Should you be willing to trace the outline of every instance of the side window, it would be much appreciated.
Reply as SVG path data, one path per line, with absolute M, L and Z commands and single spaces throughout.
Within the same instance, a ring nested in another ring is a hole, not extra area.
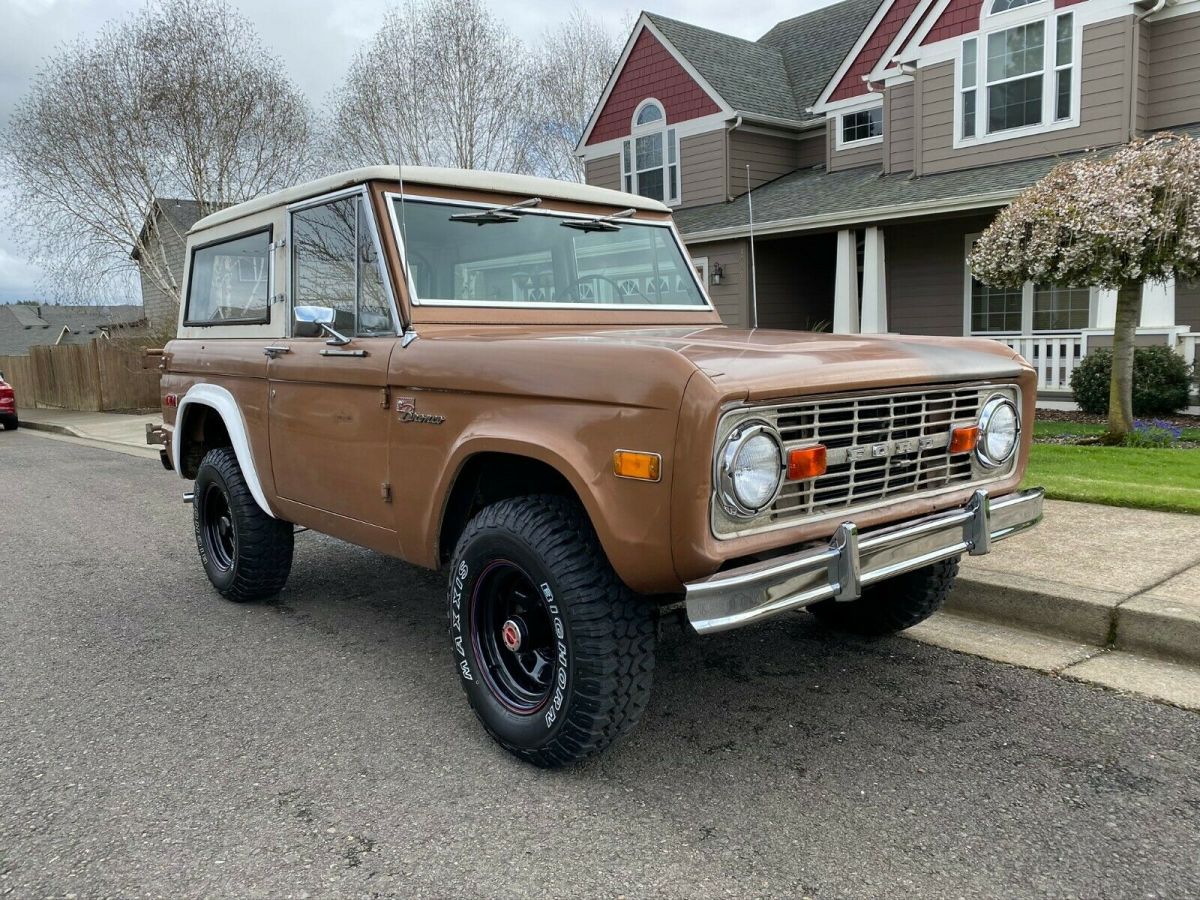
M 292 214 L 292 308 L 312 305 L 334 309 L 333 328 L 345 334 L 370 335 L 395 333 L 391 309 L 380 268 L 380 261 L 360 197 L 355 195 L 298 211 Z
M 265 230 L 242 236 L 194 250 L 189 281 L 185 324 L 262 323 L 269 321 L 271 230 Z

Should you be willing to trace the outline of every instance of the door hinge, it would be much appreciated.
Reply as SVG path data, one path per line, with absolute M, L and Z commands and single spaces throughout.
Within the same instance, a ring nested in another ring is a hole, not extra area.
M 385 481 L 381 485 L 381 497 L 385 503 L 391 503 L 392 497 L 392 490 L 390 482 Z
M 387 410 L 390 406 L 389 389 L 385 387 L 380 390 L 380 407 Z

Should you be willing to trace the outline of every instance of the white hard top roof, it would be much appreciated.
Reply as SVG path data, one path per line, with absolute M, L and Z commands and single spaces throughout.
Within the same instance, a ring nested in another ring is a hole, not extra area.
M 411 166 L 373 166 L 349 170 L 258 197 L 218 211 L 197 221 L 190 231 L 199 231 L 269 209 L 290 204 L 369 181 L 397 181 L 402 171 L 404 184 L 417 184 L 525 196 L 534 196 L 575 202 L 669 213 L 669 208 L 657 200 L 605 188 L 532 176 L 459 169 Z

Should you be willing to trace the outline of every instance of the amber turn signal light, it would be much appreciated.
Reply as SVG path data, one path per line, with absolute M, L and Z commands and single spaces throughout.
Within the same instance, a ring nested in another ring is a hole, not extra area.
M 826 447 L 821 445 L 810 447 L 790 450 L 787 457 L 787 474 L 788 480 L 802 480 L 814 478 L 824 474 L 827 469 L 827 454 Z
M 661 477 L 661 455 L 656 453 L 624 450 L 616 450 L 613 455 L 613 473 L 619 477 L 658 482 Z
M 979 425 L 957 427 L 952 430 L 949 448 L 951 454 L 967 453 L 975 449 L 979 439 L 980 433 Z

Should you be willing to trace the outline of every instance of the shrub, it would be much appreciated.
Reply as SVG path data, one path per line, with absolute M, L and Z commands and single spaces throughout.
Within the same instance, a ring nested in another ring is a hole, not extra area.
M 1139 419 L 1134 421 L 1134 430 L 1125 436 L 1124 441 L 1125 446 L 1159 448 L 1170 446 L 1181 438 L 1183 430 L 1168 422 L 1160 420 L 1143 421 Z
M 1169 415 L 1187 407 L 1191 377 L 1186 363 L 1180 355 L 1165 347 L 1140 347 L 1135 350 L 1133 380 L 1133 413 L 1140 416 Z M 1112 351 L 1105 349 L 1091 352 L 1081 361 L 1072 374 L 1071 385 L 1076 401 L 1084 413 L 1107 416 L 1112 362 Z

